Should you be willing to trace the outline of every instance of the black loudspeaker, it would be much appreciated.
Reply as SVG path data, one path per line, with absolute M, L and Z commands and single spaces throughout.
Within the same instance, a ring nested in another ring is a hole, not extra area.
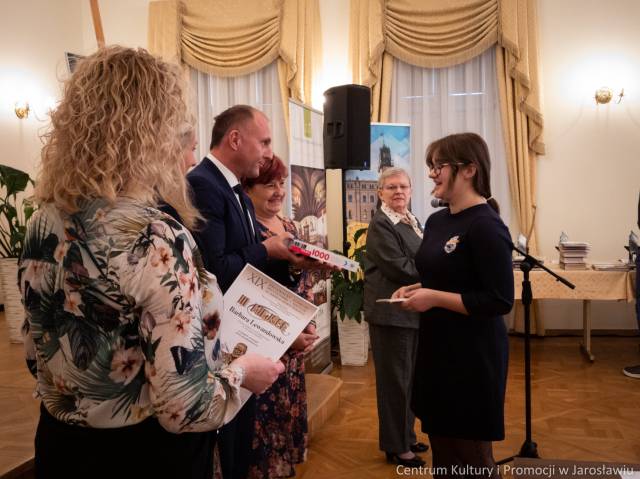
M 351 84 L 331 88 L 325 91 L 323 140 L 324 146 L 324 163 L 326 169 L 354 169 L 365 170 L 370 168 L 370 113 L 371 93 L 370 88 L 359 85 Z

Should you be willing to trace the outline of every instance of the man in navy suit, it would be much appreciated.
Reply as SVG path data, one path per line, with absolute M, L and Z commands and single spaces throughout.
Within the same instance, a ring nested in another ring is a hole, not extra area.
M 253 205 L 247 195 L 240 189 L 240 181 L 245 177 L 252 178 L 258 176 L 261 162 L 272 159 L 271 134 L 267 117 L 257 109 L 244 105 L 237 105 L 226 110 L 215 118 L 209 154 L 186 176 L 194 194 L 194 203 L 206 221 L 194 235 L 202 252 L 206 268 L 216 276 L 221 288 L 225 293 L 247 262 L 262 270 L 268 258 L 289 260 L 294 262 L 298 259 L 289 251 L 285 241 L 291 238 L 290 234 L 282 234 L 263 241 L 259 238 Z
M 259 269 L 264 268 L 268 259 L 284 259 L 295 264 L 301 261 L 289 251 L 287 242 L 293 235 L 286 233 L 271 237 L 263 241 L 260 237 L 252 203 L 240 186 L 241 179 L 258 177 L 261 162 L 272 159 L 271 134 L 267 117 L 261 111 L 245 105 L 237 105 L 224 111 L 215 118 L 209 154 L 188 174 L 187 179 L 193 191 L 193 200 L 205 221 L 193 234 L 201 250 L 206 268 L 215 275 L 223 292 L 227 290 L 248 262 Z M 219 431 L 218 441 L 222 471 L 224 479 L 244 479 L 247 475 L 254 426 L 255 402 L 252 397 L 234 419 Z

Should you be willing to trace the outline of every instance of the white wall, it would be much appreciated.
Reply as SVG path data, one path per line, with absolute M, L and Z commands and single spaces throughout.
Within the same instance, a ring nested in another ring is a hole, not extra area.
M 539 160 L 538 192 L 539 236 L 542 252 L 549 257 L 555 257 L 554 246 L 562 229 L 568 232 L 571 238 L 590 241 L 593 245 L 590 257 L 596 260 L 608 260 L 622 257 L 626 254 L 622 247 L 631 229 L 636 229 L 638 194 L 640 190 L 640 27 L 640 2 L 633 0 L 600 1 L 570 0 L 539 0 L 543 105 L 547 154 Z M 626 94 L 620 104 L 596 105 L 593 98 L 595 89 L 606 84 L 617 92 L 624 87 Z
M 23 169 L 33 175 L 36 169 L 42 144 L 39 137 L 47 125 L 46 111 L 61 95 L 61 82 L 67 74 L 64 52 L 90 54 L 97 48 L 91 14 L 89 0 L 21 0 L 4 9 L 0 22 L 0 107 L 0 144 L 4 155 L 0 163 Z M 147 18 L 148 0 L 101 0 L 100 5 L 103 28 L 107 44 L 117 43 L 126 46 L 147 46 Z M 13 114 L 14 103 L 21 98 L 27 99 L 32 109 L 28 119 L 20 120 Z
M 148 8 L 149 0 L 101 0 L 99 2 L 102 25 L 106 44 L 116 44 L 128 47 L 147 47 L 148 17 Z M 82 0 L 83 38 L 84 45 L 88 52 L 92 52 L 98 49 L 94 31 L 89 0 Z
M 549 260 L 559 259 L 555 249 L 561 230 L 567 231 L 571 239 L 588 241 L 593 246 L 589 258 L 593 261 L 615 260 L 626 256 L 625 244 L 630 230 L 637 230 L 637 207 L 640 188 L 640 28 L 640 2 L 633 0 L 538 0 L 541 76 L 547 154 L 539 160 L 537 191 L 538 206 L 537 223 L 541 253 Z M 636 327 L 631 305 L 596 303 L 593 309 L 594 328 L 611 329 Z M 543 311 L 547 328 L 568 329 L 580 326 L 580 308 L 575 302 L 548 302 Z M 593 98 L 596 88 L 606 85 L 618 92 L 623 87 L 626 95 L 620 104 L 596 105 Z
M 60 79 L 66 75 L 65 51 L 81 52 L 83 48 L 81 28 L 81 0 L 58 0 L 54 2 L 38 0 L 23 0 L 19 2 L 12 2 L 11 8 L 4 8 L 0 23 L 0 101 L 0 143 L 3 156 L 0 162 L 34 173 L 41 146 L 38 135 L 43 129 L 49 104 L 60 96 Z M 27 119 L 19 120 L 14 113 L 14 103 L 21 98 L 28 100 L 32 111 Z

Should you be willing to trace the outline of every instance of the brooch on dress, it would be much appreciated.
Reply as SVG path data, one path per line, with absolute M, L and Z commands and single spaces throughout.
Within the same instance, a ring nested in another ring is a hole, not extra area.
M 444 249 L 444 251 L 448 254 L 454 251 L 456 248 L 460 240 L 458 235 L 456 235 L 448 240 L 445 244 Z

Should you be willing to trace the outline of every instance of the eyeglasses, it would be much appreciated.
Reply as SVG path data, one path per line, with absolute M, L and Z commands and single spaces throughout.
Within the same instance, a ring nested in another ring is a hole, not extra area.
M 441 172 L 442 169 L 447 166 L 460 165 L 462 165 L 462 163 L 456 162 L 444 162 L 432 166 L 428 166 L 429 174 L 434 174 L 435 176 L 439 176 Z
M 382 188 L 387 191 L 394 191 L 396 190 L 405 191 L 411 188 L 411 186 L 409 185 L 404 184 L 402 185 L 386 185 Z

